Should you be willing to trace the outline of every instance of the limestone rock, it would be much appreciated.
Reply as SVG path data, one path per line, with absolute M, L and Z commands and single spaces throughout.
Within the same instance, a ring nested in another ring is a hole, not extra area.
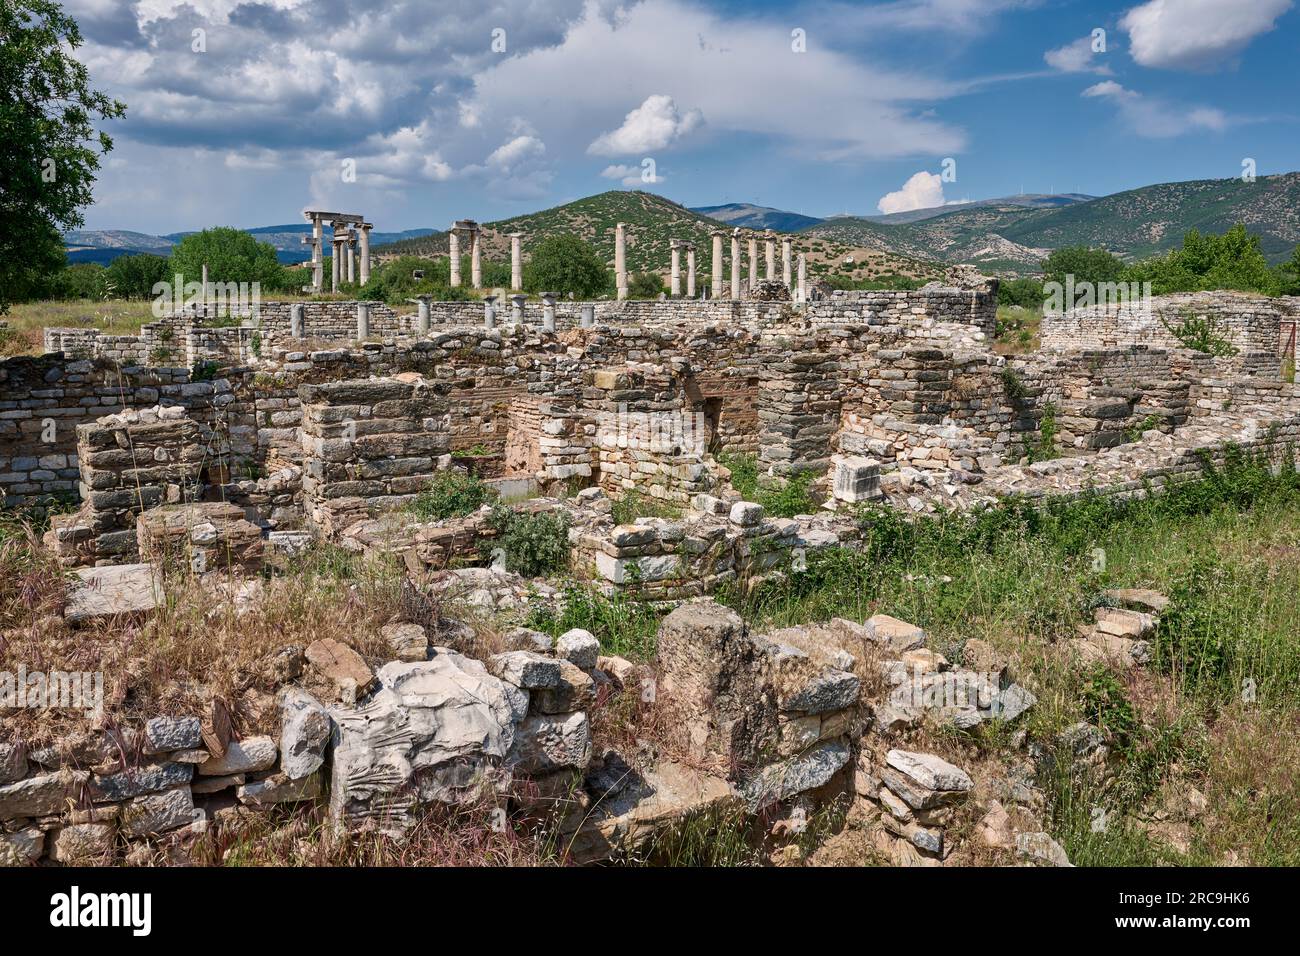
M 280 759 L 282 771 L 289 780 L 300 780 L 316 772 L 324 763 L 326 748 L 332 733 L 333 724 L 325 708 L 312 696 L 299 688 L 289 687 L 282 689 L 279 695 L 281 715 Z
M 918 786 L 927 790 L 942 791 L 969 791 L 973 785 L 971 778 L 961 769 L 935 755 L 891 749 L 886 755 L 886 764 L 905 775 Z
M 44 851 L 45 835 L 39 828 L 30 827 L 13 833 L 0 832 L 0 866 L 7 867 L 27 866 L 39 859 Z
M 268 769 L 274 765 L 278 753 L 275 741 L 270 736 L 258 736 L 239 741 L 231 741 L 223 758 L 216 757 L 198 766 L 198 773 L 202 776 L 226 776 L 231 774 L 256 772 Z
M 202 745 L 201 727 L 199 719 L 194 717 L 155 717 L 146 722 L 144 752 L 150 754 L 197 748 Z
M 561 680 L 561 661 L 532 651 L 518 650 L 492 656 L 488 662 L 489 670 L 497 677 L 518 687 L 530 690 L 557 688 Z
M 429 640 L 424 627 L 415 623 L 397 623 L 386 624 L 381 630 L 381 634 L 385 639 L 395 659 L 402 661 L 421 661 L 428 658 Z
M 841 740 L 832 740 L 823 743 L 800 755 L 760 768 L 742 782 L 739 791 L 751 809 L 759 809 L 788 799 L 798 794 L 824 785 L 848 762 L 851 752 L 848 743 Z
M 79 580 L 69 589 L 64 615 L 69 624 L 80 624 L 98 618 L 151 612 L 161 604 L 163 599 L 163 585 L 161 576 L 153 565 L 144 563 L 78 569 L 74 572 Z
M 1017 856 L 1034 864 L 1060 867 L 1072 867 L 1065 850 L 1046 832 L 1018 833 L 1015 839 Z
M 188 825 L 194 821 L 194 807 L 191 792 L 188 786 L 157 793 L 151 793 L 131 800 L 124 805 L 121 815 L 121 831 L 128 837 L 134 838 L 161 833 Z
M 556 643 L 556 655 L 566 659 L 584 670 L 590 670 L 595 668 L 600 651 L 599 641 L 588 631 L 581 629 L 572 629 L 559 637 Z
M 898 654 L 924 646 L 927 638 L 924 630 L 892 616 L 884 614 L 875 614 L 865 624 L 868 632 L 877 643 Z
M 131 767 L 119 772 L 105 775 L 97 774 L 92 778 L 91 789 L 92 798 L 97 802 L 119 802 L 148 793 L 164 790 L 183 784 L 188 784 L 194 773 L 194 765 L 168 761 L 162 763 Z
M 591 757 L 590 727 L 585 712 L 553 715 L 539 714 L 527 718 L 518 728 L 507 761 L 513 768 L 526 773 L 544 773 L 568 767 L 584 768 Z
M 108 861 L 112 854 L 114 843 L 114 826 L 108 823 L 81 823 L 67 826 L 51 831 L 49 855 L 52 860 L 69 865 L 86 865 Z
M 262 805 L 297 802 L 313 800 L 320 796 L 322 775 L 318 771 L 300 779 L 294 779 L 282 773 L 274 774 L 266 778 L 239 786 L 237 790 L 238 799 L 245 804 Z
M 312 643 L 305 650 L 306 659 L 317 674 L 330 681 L 341 694 L 348 687 L 358 696 L 365 694 L 374 681 L 374 674 L 361 656 L 355 650 L 336 640 L 329 638 L 323 638 Z
M 0 820 L 49 815 L 63 811 L 70 801 L 78 799 L 80 787 L 89 779 L 89 773 L 65 771 L 30 776 L 0 788 Z
M 27 749 L 22 743 L 0 743 L 0 785 L 6 785 L 17 781 L 26 775 L 27 767 Z
M 566 660 L 554 661 L 558 666 L 559 675 L 555 687 L 542 689 L 534 692 L 532 698 L 534 709 L 544 714 L 559 714 L 588 709 L 596 700 L 596 682 L 591 676 L 574 664 Z

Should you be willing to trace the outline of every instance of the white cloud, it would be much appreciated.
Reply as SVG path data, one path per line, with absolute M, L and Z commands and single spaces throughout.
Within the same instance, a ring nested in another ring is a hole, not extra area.
M 1187 107 L 1154 97 L 1147 97 L 1112 80 L 1108 80 L 1093 85 L 1083 91 L 1082 97 L 1108 100 L 1116 105 L 1121 119 L 1132 132 L 1146 138 L 1168 138 L 1199 130 L 1217 132 L 1225 129 L 1233 122 L 1221 110 L 1197 106 Z
M 1069 73 L 1092 72 L 1100 74 L 1110 74 L 1110 68 L 1094 60 L 1093 39 L 1090 35 L 1061 47 L 1045 52 L 1044 61 L 1058 71 Z
M 886 194 L 877 202 L 877 208 L 881 213 L 886 214 L 937 207 L 945 204 L 943 183 L 940 175 L 923 171 L 919 171 L 911 176 L 900 189 Z
M 691 109 L 681 116 L 672 97 L 663 93 L 647 97 L 641 105 L 626 114 L 623 124 L 617 129 L 601 134 L 588 147 L 587 152 L 596 155 L 614 156 L 644 153 L 663 149 L 701 124 L 703 117 L 698 109 Z
M 643 178 L 645 174 L 642 167 L 628 164 L 611 164 L 601 171 L 600 177 L 619 180 L 624 187 L 642 187 L 649 184 L 657 184 L 666 181 L 666 177 L 658 175 L 656 163 L 655 171 L 649 179 Z
M 1255 37 L 1273 29 L 1277 19 L 1293 6 L 1292 0 L 1151 0 L 1130 10 L 1120 19 L 1120 25 L 1129 35 L 1132 56 L 1137 63 L 1148 67 L 1197 70 L 1213 67 L 1241 52 Z
M 962 90 L 932 69 L 910 71 L 885 67 L 828 49 L 797 56 L 791 52 L 789 30 L 775 29 L 769 21 L 726 15 L 677 0 L 643 0 L 607 17 L 596 2 L 589 3 L 558 45 L 505 58 L 475 76 L 472 108 L 487 126 L 493 117 L 525 115 L 543 129 L 547 143 L 589 142 L 596 155 L 633 155 L 646 145 L 680 133 L 691 109 L 697 110 L 716 138 L 739 133 L 799 148 L 805 160 L 841 161 L 960 152 L 966 134 L 941 119 L 919 112 Z M 665 98 L 690 109 L 671 127 Z M 643 104 L 628 114 L 629 90 Z M 777 101 L 798 106 L 781 109 Z

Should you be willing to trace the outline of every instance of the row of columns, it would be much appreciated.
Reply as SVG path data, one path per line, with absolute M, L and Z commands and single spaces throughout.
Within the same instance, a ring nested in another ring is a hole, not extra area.
M 306 291 L 316 294 L 323 292 L 324 280 L 323 272 L 324 224 L 329 223 L 331 230 L 331 292 L 337 293 L 342 282 L 354 283 L 358 281 L 364 286 L 369 281 L 371 269 L 370 246 L 370 231 L 374 226 L 358 214 L 345 214 L 309 209 L 304 215 L 312 227 L 310 235 L 302 239 L 303 243 L 311 246 L 312 284 Z
M 671 243 L 670 290 L 673 297 L 682 295 L 681 251 L 687 252 L 686 297 L 694 298 L 696 277 L 695 260 L 696 244 L 674 239 Z M 787 236 L 781 236 L 782 282 L 796 294 L 796 302 L 807 302 L 806 277 L 806 256 L 801 252 L 798 258 L 798 288 L 793 287 L 792 262 L 792 239 Z M 723 240 L 726 230 L 716 229 L 711 232 L 712 244 L 712 298 L 722 298 L 723 280 Z M 739 298 L 737 292 L 742 288 L 740 230 L 736 228 L 731 235 L 731 275 L 730 288 L 733 298 Z M 618 223 L 616 229 L 615 263 L 620 299 L 626 298 L 626 274 L 623 223 Z M 769 229 L 764 236 L 764 261 L 766 281 L 775 281 L 775 236 Z M 758 285 L 758 238 L 751 235 L 748 240 L 748 290 Z
M 542 331 L 556 332 L 556 318 L 555 307 L 559 293 L 543 292 L 541 296 L 543 306 Z M 428 334 L 431 324 L 430 296 L 422 295 L 409 300 L 417 304 L 417 333 Z M 524 325 L 524 308 L 528 296 L 522 292 L 509 295 L 511 302 L 511 320 L 514 325 Z M 496 295 L 484 296 L 484 327 L 492 330 L 496 325 Z M 580 319 L 581 327 L 590 328 L 595 326 L 595 305 L 586 304 L 581 307 Z M 294 336 L 301 337 L 301 332 L 293 331 Z M 291 329 L 295 327 L 291 321 Z
M 449 234 L 450 287 L 458 287 L 462 284 L 461 267 L 461 237 L 467 237 L 470 246 L 471 268 L 470 284 L 473 289 L 482 288 L 482 228 L 475 220 L 456 220 L 452 225 Z M 522 290 L 522 256 L 521 243 L 522 233 L 509 233 L 511 248 L 511 290 Z

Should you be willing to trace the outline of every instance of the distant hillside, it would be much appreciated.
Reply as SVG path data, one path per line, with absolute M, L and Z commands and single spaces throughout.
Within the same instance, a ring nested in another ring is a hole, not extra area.
M 760 230 L 771 229 L 784 232 L 796 232 L 824 221 L 819 218 L 772 208 L 742 203 L 732 203 L 718 206 L 690 207 L 692 211 L 730 225 Z
M 106 264 L 121 255 L 141 253 L 168 255 L 173 245 L 194 232 L 193 230 L 159 236 L 135 232 L 115 230 L 79 230 L 64 234 L 64 242 L 69 262 L 95 262 Z M 302 244 L 302 238 L 310 233 L 311 226 L 306 222 L 249 228 L 245 230 L 259 241 L 269 243 L 276 248 L 278 261 L 285 264 L 296 264 L 306 261 L 311 257 L 308 248 Z M 371 247 L 433 233 L 432 229 L 414 229 L 400 232 L 371 232 Z
M 891 224 L 905 224 L 920 221 L 949 213 L 959 208 L 967 208 L 985 206 L 1013 206 L 1031 209 L 1056 208 L 1094 200 L 1093 196 L 1076 193 L 1062 194 L 1024 194 L 1013 196 L 964 202 L 958 202 L 936 207 L 931 207 L 890 214 L 860 217 L 876 222 Z
M 1239 180 L 1206 180 L 1148 186 L 1101 198 L 1041 209 L 994 202 L 945 207 L 943 213 L 917 221 L 894 223 L 859 217 L 834 217 L 801 233 L 917 258 L 974 264 L 990 270 L 1032 271 L 1051 249 L 1079 244 L 1105 248 L 1126 259 L 1143 258 L 1178 246 L 1189 229 L 1220 233 L 1240 221 L 1260 237 L 1263 250 L 1273 263 L 1285 259 L 1300 240 L 1300 173 L 1290 173 L 1246 183 Z
M 670 269 L 672 239 L 696 242 L 697 274 L 702 278 L 711 274 L 711 231 L 724 225 L 656 194 L 640 191 L 612 190 L 546 210 L 483 224 L 485 256 L 505 260 L 509 254 L 509 233 L 519 231 L 525 258 L 542 238 L 557 233 L 572 233 L 591 243 L 612 267 L 614 255 L 614 227 L 619 220 L 627 223 L 627 261 L 630 272 L 649 271 L 667 276 Z M 887 273 L 927 277 L 938 274 L 935 265 L 914 262 L 911 258 L 861 248 L 858 244 L 822 241 L 810 244 L 810 270 L 814 276 L 829 269 L 829 264 L 851 258 L 854 262 L 838 270 L 866 279 Z M 376 251 L 384 257 L 399 255 L 438 256 L 448 252 L 446 231 L 414 239 L 395 242 Z M 730 229 L 724 241 L 724 259 L 730 276 Z M 742 228 L 746 249 L 749 235 L 761 235 L 762 230 Z

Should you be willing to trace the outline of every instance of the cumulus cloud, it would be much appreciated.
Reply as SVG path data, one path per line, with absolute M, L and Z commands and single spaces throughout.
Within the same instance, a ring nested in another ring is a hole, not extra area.
M 877 204 L 878 211 L 887 214 L 943 206 L 945 202 L 942 179 L 940 175 L 923 171 L 919 171 L 911 176 L 899 190 L 890 192 L 881 197 Z
M 1082 97 L 1108 100 L 1116 106 L 1121 119 L 1133 133 L 1148 138 L 1168 138 L 1196 131 L 1218 132 L 1227 128 L 1231 121 L 1221 110 L 1198 106 L 1183 106 L 1158 98 L 1145 96 L 1112 80 L 1107 80 L 1084 89 Z
M 643 153 L 663 149 L 698 127 L 704 118 L 698 109 L 692 109 L 680 115 L 672 97 L 663 93 L 647 97 L 641 105 L 627 113 L 621 126 L 614 130 L 600 134 L 588 147 L 587 152 L 596 155 L 613 156 Z
M 625 187 L 641 188 L 649 184 L 657 184 L 665 181 L 666 177 L 658 175 L 657 164 L 649 178 L 645 178 L 647 172 L 640 166 L 625 164 L 612 164 L 601 170 L 600 177 L 617 180 Z
M 1110 68 L 1095 60 L 1096 55 L 1093 49 L 1093 37 L 1087 36 L 1061 47 L 1045 52 L 1044 59 L 1048 65 L 1061 72 L 1072 73 L 1091 72 L 1101 74 L 1110 74 Z
M 1274 29 L 1276 20 L 1293 7 L 1293 0 L 1150 0 L 1124 13 L 1119 26 L 1128 33 L 1133 60 L 1144 66 L 1171 69 L 1202 70 L 1212 68 L 1236 56 L 1257 36 Z

